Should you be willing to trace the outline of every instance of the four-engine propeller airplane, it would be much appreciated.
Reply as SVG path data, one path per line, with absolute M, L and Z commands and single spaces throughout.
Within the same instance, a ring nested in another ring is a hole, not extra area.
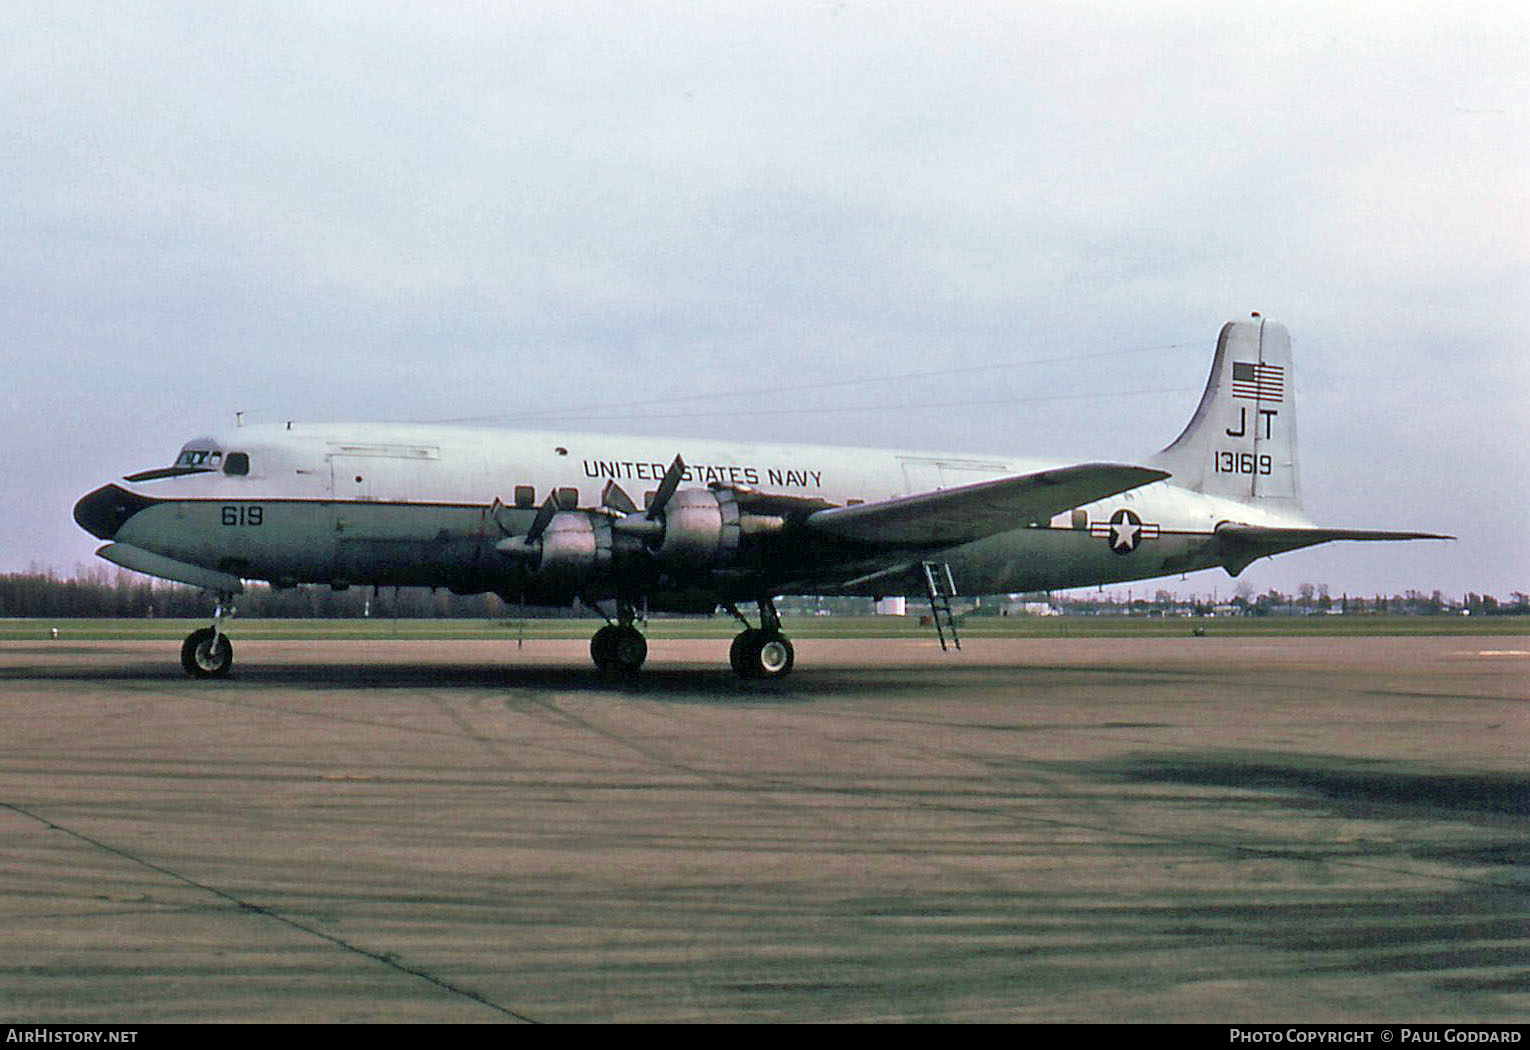
M 1235 575 L 1261 557 L 1335 540 L 1448 539 L 1430 533 L 1321 528 L 1304 516 L 1299 495 L 1290 345 L 1286 329 L 1257 316 L 1223 326 L 1201 403 L 1180 437 L 1141 464 L 1043 462 L 1011 457 L 390 424 L 252 425 L 192 440 L 170 467 L 142 471 L 88 493 L 73 509 L 78 524 L 107 543 L 96 553 L 120 566 L 207 589 L 220 597 L 212 625 L 186 638 L 181 661 L 189 675 L 226 675 L 234 655 L 221 621 L 246 579 L 295 584 L 447 587 L 459 594 L 493 592 L 515 604 L 614 606 L 590 646 L 601 669 L 635 671 L 647 657 L 639 610 L 711 613 L 721 606 L 745 624 L 730 649 L 733 670 L 746 677 L 778 677 L 791 671 L 795 657 L 773 602 L 778 595 L 927 595 L 938 614 L 958 586 L 965 595 L 1047 590 L 1142 579 L 1220 566 Z M 759 608 L 756 628 L 737 609 L 750 601 Z

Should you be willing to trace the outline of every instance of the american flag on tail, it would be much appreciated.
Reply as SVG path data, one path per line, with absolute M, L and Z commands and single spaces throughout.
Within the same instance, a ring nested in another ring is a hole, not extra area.
M 1276 403 L 1283 401 L 1284 369 L 1280 366 L 1243 362 L 1233 362 L 1232 393 L 1235 398 Z

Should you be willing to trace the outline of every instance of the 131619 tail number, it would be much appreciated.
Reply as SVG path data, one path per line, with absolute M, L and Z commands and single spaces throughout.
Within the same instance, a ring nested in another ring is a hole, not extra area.
M 1236 452 L 1225 450 L 1217 450 L 1214 456 L 1214 469 L 1216 473 L 1256 475 L 1267 476 L 1272 474 L 1272 457 L 1267 454 L 1258 454 L 1247 452 Z

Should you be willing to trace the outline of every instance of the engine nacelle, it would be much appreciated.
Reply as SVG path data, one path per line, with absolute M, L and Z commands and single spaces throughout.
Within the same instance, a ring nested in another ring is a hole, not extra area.
M 676 491 L 663 510 L 663 532 L 657 543 L 651 547 L 655 556 L 668 564 L 694 568 L 704 568 L 726 563 L 738 549 L 742 532 L 738 505 L 731 490 L 693 488 Z
M 561 588 L 577 588 L 593 574 L 609 571 L 612 560 L 612 535 L 610 519 L 606 515 L 575 511 L 561 511 L 553 515 L 541 536 L 528 543 L 524 536 L 509 537 L 495 545 L 499 551 L 521 561 L 529 575 L 538 585 Z
M 623 576 L 629 584 L 647 582 L 656 568 L 689 576 L 726 565 L 738 551 L 743 533 L 781 525 L 779 519 L 761 519 L 741 513 L 732 490 L 694 488 L 674 491 L 654 519 L 635 511 L 618 518 L 602 511 L 562 510 L 551 513 L 544 527 L 529 540 L 525 534 L 506 537 L 494 545 L 500 553 L 520 564 L 522 585 L 539 594 L 571 595 L 580 593 L 590 584 Z

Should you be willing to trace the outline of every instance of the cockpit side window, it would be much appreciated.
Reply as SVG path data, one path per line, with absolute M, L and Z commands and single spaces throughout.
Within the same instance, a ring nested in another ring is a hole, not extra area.
M 241 476 L 248 475 L 250 468 L 250 463 L 248 454 L 241 452 L 229 452 L 226 457 L 223 464 L 223 470 L 226 475 Z

